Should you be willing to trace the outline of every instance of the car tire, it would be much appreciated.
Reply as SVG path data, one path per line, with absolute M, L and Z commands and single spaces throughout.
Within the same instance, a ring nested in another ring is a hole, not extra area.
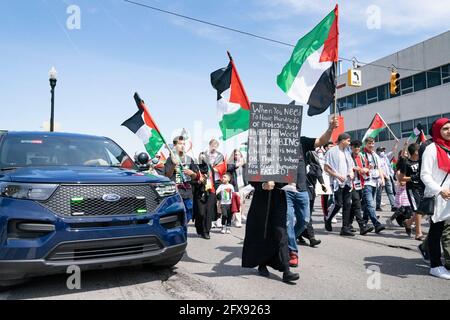
M 152 263 L 145 263 L 144 265 L 145 267 L 154 268 L 171 268 L 173 267 L 180 262 L 184 255 L 184 253 L 182 253 L 167 259 Z

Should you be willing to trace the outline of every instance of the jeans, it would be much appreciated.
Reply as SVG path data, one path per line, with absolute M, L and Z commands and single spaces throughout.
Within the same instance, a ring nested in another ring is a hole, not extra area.
M 394 207 L 395 205 L 395 201 L 393 185 L 391 180 L 390 177 L 386 179 L 385 180 L 385 190 L 389 200 L 391 207 Z M 376 208 L 380 208 L 381 207 L 382 189 L 384 188 L 380 187 L 377 189 L 376 200 Z
M 309 196 L 307 191 L 297 192 L 290 192 L 286 192 L 287 204 L 287 222 L 288 244 L 289 250 L 292 251 L 298 252 L 297 244 L 296 240 L 305 230 L 310 220 L 310 203 Z
M 310 220 L 308 224 L 307 225 L 307 229 L 302 232 L 301 236 L 304 237 L 309 240 L 314 240 L 315 238 L 315 234 L 313 225 L 312 214 L 312 208 L 313 210 L 315 200 L 310 200 Z
M 363 189 L 363 202 L 364 212 L 363 219 L 367 222 L 369 218 L 372 222 L 372 223 L 375 227 L 382 224 L 377 220 L 376 210 L 375 212 L 376 206 L 375 208 L 376 203 L 375 200 L 377 189 L 377 188 L 369 185 L 365 185 Z

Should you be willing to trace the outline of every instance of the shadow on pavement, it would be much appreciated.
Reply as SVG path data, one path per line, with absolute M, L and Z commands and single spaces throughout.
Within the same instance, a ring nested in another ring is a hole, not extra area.
M 389 275 L 401 278 L 407 278 L 412 275 L 428 275 L 428 266 L 420 258 L 414 259 L 409 259 L 401 257 L 391 256 L 375 256 L 364 258 L 366 270 L 371 266 L 377 266 L 380 268 L 380 272 L 383 274 Z
M 117 288 L 136 285 L 153 282 L 162 282 L 166 281 L 177 274 L 175 266 L 171 269 L 139 266 L 132 266 L 103 270 L 83 271 L 81 274 L 81 290 L 69 290 L 66 285 L 69 275 L 64 274 L 34 278 L 20 285 L 15 286 L 4 292 L 8 294 L 7 300 L 30 299 L 41 299 L 61 296 L 73 294 L 77 294 L 94 291 Z

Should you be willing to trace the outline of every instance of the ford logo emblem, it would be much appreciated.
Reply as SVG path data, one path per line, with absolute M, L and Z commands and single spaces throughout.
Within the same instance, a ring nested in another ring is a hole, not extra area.
M 105 194 L 105 196 L 104 194 L 102 198 L 104 201 L 111 202 L 116 202 L 120 200 L 121 198 L 122 197 L 116 194 Z

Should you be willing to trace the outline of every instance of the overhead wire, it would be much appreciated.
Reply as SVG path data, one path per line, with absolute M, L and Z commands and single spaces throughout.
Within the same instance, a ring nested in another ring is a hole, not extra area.
M 162 9 L 157 7 L 142 3 L 130 0 L 123 0 L 124 2 L 156 11 L 162 13 L 182 18 L 214 27 L 256 38 L 262 40 L 287 46 L 291 47 L 295 47 L 295 45 L 253 33 L 215 23 L 185 15 L 175 12 L 167 10 Z M 364 65 L 362 66 L 371 66 L 378 67 L 390 70 L 401 70 L 415 72 L 440 73 L 440 71 L 427 70 L 423 70 L 408 68 L 401 67 L 393 65 L 387 66 L 374 63 L 370 63 L 359 61 L 355 58 L 351 59 L 342 57 L 339 57 L 339 60 L 351 62 L 357 61 L 355 62 L 359 63 Z

